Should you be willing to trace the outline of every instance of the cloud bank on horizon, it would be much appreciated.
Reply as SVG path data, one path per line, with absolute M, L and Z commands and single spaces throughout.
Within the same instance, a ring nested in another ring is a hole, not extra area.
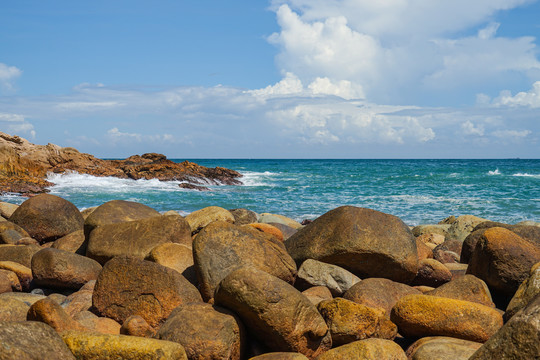
M 404 157 L 538 157 L 540 153 L 540 64 L 536 37 L 532 35 L 514 37 L 497 35 L 504 23 L 498 21 L 497 15 L 536 3 L 528 0 L 482 0 L 468 1 L 392 0 L 376 2 L 365 0 L 273 0 L 269 8 L 275 13 L 279 30 L 265 39 L 277 48 L 276 65 L 283 76 L 281 80 L 260 89 L 244 89 L 226 85 L 208 86 L 166 86 L 158 87 L 79 84 L 63 95 L 20 96 L 16 94 L 16 80 L 25 73 L 14 64 L 0 63 L 0 125 L 3 130 L 47 142 L 57 138 L 60 145 L 71 146 L 102 156 L 122 156 L 150 151 L 160 151 L 171 157 L 335 157 L 339 158 Z

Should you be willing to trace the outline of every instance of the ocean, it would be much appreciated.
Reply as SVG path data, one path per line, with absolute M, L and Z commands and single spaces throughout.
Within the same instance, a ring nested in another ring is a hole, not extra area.
M 176 210 L 184 215 L 202 208 L 214 205 L 226 208 L 246 208 L 259 213 L 267 212 L 281 214 L 297 220 L 313 219 L 338 206 L 351 205 L 370 208 L 398 216 L 409 225 L 436 223 L 448 216 L 470 214 L 501 222 L 512 223 L 527 220 L 540 221 L 540 159 L 531 160 L 519 159 L 484 160 L 327 160 L 209 159 L 188 159 L 202 165 L 210 167 L 220 166 L 236 170 L 244 175 L 242 186 L 207 186 L 212 190 L 204 192 L 178 188 L 178 182 L 161 182 L 157 180 L 130 180 L 111 178 L 99 178 L 81 174 L 50 175 L 48 179 L 56 185 L 51 188 L 51 193 L 69 200 L 82 210 L 115 199 L 129 200 L 143 203 L 159 211 Z M 9 195 L 0 197 L 0 201 L 21 203 L 25 198 Z

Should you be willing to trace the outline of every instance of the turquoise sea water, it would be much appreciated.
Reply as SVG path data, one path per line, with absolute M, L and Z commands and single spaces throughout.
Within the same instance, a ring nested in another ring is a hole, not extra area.
M 540 221 L 540 160 L 507 159 L 503 160 L 278 160 L 194 159 L 197 164 L 211 167 L 222 166 L 244 173 L 243 186 L 210 186 L 212 191 L 206 192 L 180 189 L 177 182 L 160 182 L 156 180 L 126 180 L 111 178 L 99 178 L 75 174 L 50 176 L 49 180 L 57 185 L 51 188 L 51 193 L 67 199 L 81 209 L 98 205 L 113 199 L 121 199 L 141 202 L 160 211 L 173 210 L 188 213 L 210 205 L 215 205 L 227 208 L 246 208 L 260 213 L 265 212 L 278 213 L 298 220 L 313 219 L 329 210 L 342 205 L 352 205 L 371 208 L 398 216 L 408 224 L 435 223 L 450 215 L 470 214 L 508 223 L 530 220 Z M 3 196 L 0 200 L 21 203 L 24 199 L 12 196 Z

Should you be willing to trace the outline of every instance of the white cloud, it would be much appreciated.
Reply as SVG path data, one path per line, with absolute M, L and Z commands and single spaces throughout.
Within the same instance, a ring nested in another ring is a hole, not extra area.
M 34 127 L 31 123 L 27 122 L 24 116 L 19 114 L 11 113 L 0 113 L 0 129 L 12 135 L 20 135 L 27 134 L 34 138 L 36 134 Z
M 502 92 L 499 97 L 494 100 L 493 104 L 497 106 L 505 105 L 508 106 L 525 106 L 533 108 L 540 108 L 540 81 L 536 81 L 530 90 L 526 92 L 520 92 L 513 96 L 507 91 Z
M 480 125 L 475 126 L 470 120 L 468 120 L 460 125 L 464 135 L 472 135 L 483 136 L 484 134 L 484 126 L 480 124 Z
M 528 130 L 499 130 L 494 132 L 491 134 L 498 138 L 512 140 L 516 140 L 524 138 L 530 135 L 532 131 Z
M 266 88 L 248 91 L 255 95 L 262 96 L 272 96 L 277 95 L 281 96 L 284 95 L 299 94 L 303 92 L 303 85 L 296 75 L 290 72 L 287 72 L 284 78 L 276 84 L 267 86 Z
M 131 141 L 151 143 L 168 142 L 175 142 L 175 137 L 170 134 L 154 134 L 156 135 L 134 133 L 122 132 L 116 127 L 115 127 L 108 130 L 106 134 L 108 138 L 115 142 Z
M 0 91 L 9 92 L 14 90 L 13 84 L 14 80 L 22 74 L 21 70 L 14 66 L 9 66 L 3 63 L 0 63 Z

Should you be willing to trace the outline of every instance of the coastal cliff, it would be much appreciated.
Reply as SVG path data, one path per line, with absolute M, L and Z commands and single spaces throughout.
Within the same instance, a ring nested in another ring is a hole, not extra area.
M 90 154 L 82 153 L 71 147 L 61 147 L 55 144 L 39 145 L 33 144 L 21 137 L 0 132 L 0 193 L 17 193 L 28 195 L 47 192 L 46 188 L 54 185 L 46 180 L 47 172 L 62 173 L 71 171 L 96 176 L 110 176 L 120 178 L 143 179 L 156 179 L 167 181 L 175 180 L 200 185 L 210 184 L 215 185 L 242 185 L 239 179 L 242 175 L 236 171 L 220 167 L 209 168 L 187 161 L 176 163 L 168 159 L 165 155 L 153 153 L 132 156 L 124 160 L 105 160 L 97 158 Z

